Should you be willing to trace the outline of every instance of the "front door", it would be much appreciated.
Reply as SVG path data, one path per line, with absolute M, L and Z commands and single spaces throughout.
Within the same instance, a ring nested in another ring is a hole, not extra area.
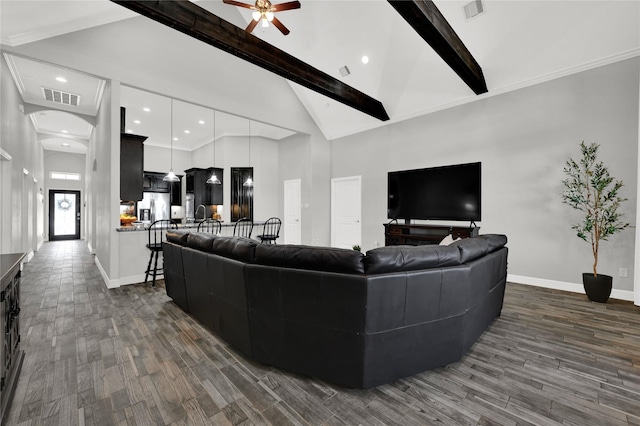
M 350 249 L 355 245 L 361 244 L 361 177 L 356 175 L 355 177 L 340 178 L 332 179 L 331 184 L 331 244 L 333 247 L 346 248 Z
M 49 193 L 49 241 L 62 240 L 80 239 L 80 219 L 81 215 L 80 204 L 80 191 L 50 190 Z

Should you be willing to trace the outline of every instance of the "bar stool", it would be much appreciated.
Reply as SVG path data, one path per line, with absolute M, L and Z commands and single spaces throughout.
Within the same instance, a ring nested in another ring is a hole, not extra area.
M 278 237 L 281 226 L 281 221 L 278 217 L 273 217 L 266 220 L 264 224 L 263 230 L 263 234 L 259 235 L 258 236 L 262 243 L 275 244 Z
M 220 221 L 216 219 L 208 219 L 201 221 L 198 225 L 197 231 L 202 232 L 211 233 L 215 235 L 219 235 L 221 231 L 221 227 L 222 225 Z
M 234 227 L 233 236 L 239 236 L 249 238 L 251 237 L 253 226 L 253 221 L 249 219 L 245 218 L 241 218 L 235 223 Z
M 177 229 L 177 224 L 173 223 L 168 219 L 154 221 L 148 228 L 148 242 L 147 247 L 150 251 L 150 256 L 147 268 L 145 274 L 145 283 L 148 282 L 149 275 L 153 276 L 152 286 L 156 286 L 156 279 L 158 275 L 162 275 L 164 278 L 164 260 L 162 267 L 158 268 L 157 266 L 159 254 L 162 250 L 162 242 L 166 240 L 166 231 L 170 228 Z M 155 260 L 153 268 L 150 268 L 155 255 Z M 159 270 L 161 274 L 157 274 Z

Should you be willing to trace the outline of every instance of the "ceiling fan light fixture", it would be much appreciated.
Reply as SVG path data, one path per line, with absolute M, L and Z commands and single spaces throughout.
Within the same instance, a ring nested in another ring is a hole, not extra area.
M 264 28 L 269 27 L 269 21 L 267 19 L 263 19 L 262 22 L 262 27 Z
M 274 17 L 274 13 L 269 11 L 270 12 L 266 12 L 265 15 L 266 19 L 270 22 L 273 21 Z
M 261 13 L 257 11 L 254 11 L 252 14 L 252 16 L 253 20 L 258 21 L 261 19 Z

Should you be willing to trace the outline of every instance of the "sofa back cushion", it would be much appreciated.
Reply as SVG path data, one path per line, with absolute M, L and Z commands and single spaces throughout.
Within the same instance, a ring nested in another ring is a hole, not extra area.
M 193 232 L 188 234 L 186 246 L 194 249 L 199 250 L 206 252 L 211 252 L 212 246 L 215 236 L 211 234 L 204 233 L 198 232 Z
M 397 246 L 389 246 L 376 248 L 368 251 L 364 260 L 366 274 L 378 274 L 392 272 L 412 271 L 424 269 L 458 265 L 461 263 L 460 258 L 460 252 L 458 248 L 450 246 L 431 245 L 415 246 L 410 246 L 401 245 Z
M 249 263 L 254 262 L 254 253 L 257 245 L 257 241 L 248 238 L 238 237 L 214 237 L 212 245 L 211 252 L 218 255 L 239 261 Z
M 255 263 L 263 265 L 287 268 L 311 270 L 329 272 L 359 274 L 364 274 L 364 255 L 360 252 L 355 250 L 326 247 L 319 247 L 299 245 L 276 245 L 260 244 L 256 246 L 255 255 Z
M 183 230 L 169 229 L 166 232 L 166 237 L 167 241 L 183 246 L 187 244 L 187 239 L 190 231 Z
M 460 253 L 461 262 L 466 263 L 492 252 L 504 246 L 507 242 L 507 238 L 505 235 L 493 234 L 485 234 L 472 238 L 466 238 L 453 243 L 448 247 L 455 247 L 459 249 Z

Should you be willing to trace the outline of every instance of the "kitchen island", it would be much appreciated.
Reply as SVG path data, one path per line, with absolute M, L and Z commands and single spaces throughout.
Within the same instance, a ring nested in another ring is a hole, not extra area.
M 119 263 L 119 278 L 108 280 L 107 285 L 110 289 L 124 285 L 144 282 L 146 269 L 149 261 L 150 251 L 146 246 L 148 242 L 148 228 L 149 224 L 146 224 L 141 228 L 131 225 L 117 227 L 116 230 L 119 235 L 119 245 L 118 249 Z M 232 236 L 235 223 L 222 223 L 221 232 L 221 236 Z M 251 238 L 257 239 L 257 235 L 261 234 L 263 230 L 264 221 L 255 221 Z M 192 223 L 190 224 L 179 224 L 178 229 L 197 229 L 198 223 Z M 159 259 L 159 265 L 163 259 Z

